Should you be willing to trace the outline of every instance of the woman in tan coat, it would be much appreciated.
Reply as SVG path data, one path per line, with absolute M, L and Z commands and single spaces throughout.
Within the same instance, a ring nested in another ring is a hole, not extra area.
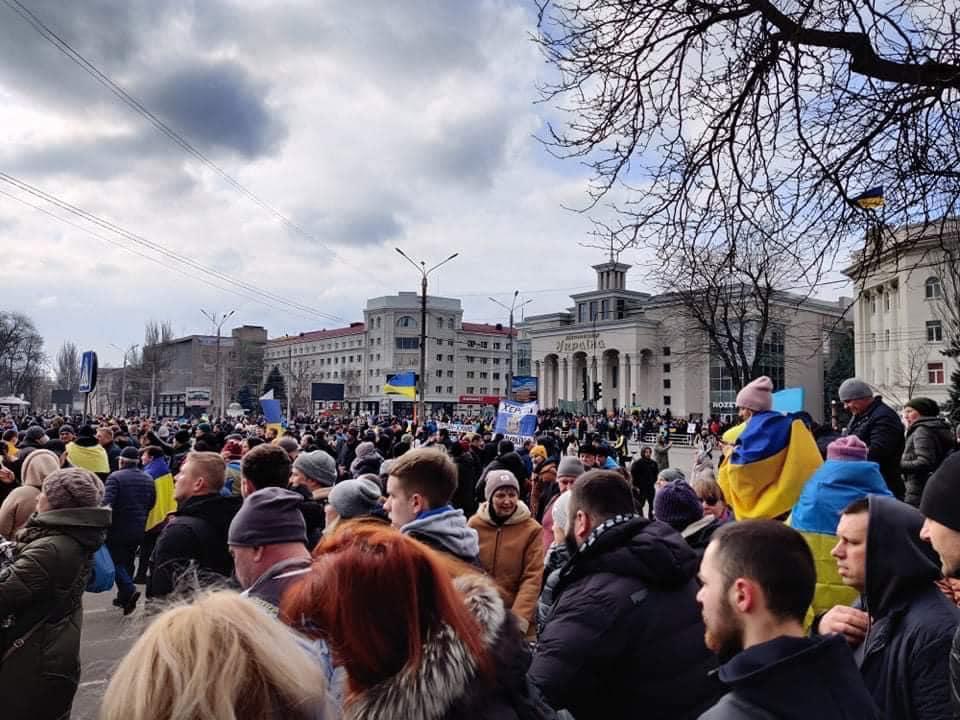
M 499 586 L 505 605 L 513 611 L 522 632 L 532 634 L 544 567 L 542 535 L 542 527 L 532 517 L 529 510 L 519 499 L 519 484 L 512 472 L 505 470 L 492 470 L 487 475 L 485 489 L 486 500 L 467 524 L 478 532 L 480 549 L 479 556 L 482 566 Z
M 27 521 L 37 508 L 37 499 L 40 494 L 43 481 L 46 477 L 60 468 L 60 461 L 56 454 L 47 449 L 35 449 L 25 457 L 21 469 L 23 484 L 12 491 L 4 500 L 0 510 L 0 536 L 11 540 L 16 531 L 25 525 Z

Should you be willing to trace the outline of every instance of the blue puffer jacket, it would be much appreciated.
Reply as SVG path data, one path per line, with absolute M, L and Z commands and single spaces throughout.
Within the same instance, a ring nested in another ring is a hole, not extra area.
M 112 523 L 107 536 L 107 542 L 128 543 L 136 542 L 143 536 L 148 515 L 156 500 L 156 492 L 154 480 L 148 473 L 136 468 L 125 468 L 112 473 L 106 480 L 103 505 L 112 507 Z

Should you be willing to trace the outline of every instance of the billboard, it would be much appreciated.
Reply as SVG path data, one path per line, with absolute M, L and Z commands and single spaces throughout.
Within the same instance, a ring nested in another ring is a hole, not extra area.
M 79 389 L 80 392 L 87 393 L 91 392 L 96 386 L 98 365 L 96 352 L 88 351 L 83 353 L 81 359 Z
M 538 379 L 534 376 L 514 376 L 511 381 L 512 398 L 518 402 L 531 402 L 538 400 Z
M 344 385 L 341 383 L 312 383 L 311 388 L 311 399 L 314 401 L 344 401 Z
M 205 408 L 210 406 L 211 402 L 212 392 L 212 388 L 192 387 L 187 387 L 185 390 L 185 407 L 201 407 Z

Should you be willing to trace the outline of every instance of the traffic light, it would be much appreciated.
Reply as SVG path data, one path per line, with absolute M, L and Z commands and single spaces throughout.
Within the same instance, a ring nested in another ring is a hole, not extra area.
M 593 399 L 596 401 L 601 399 L 602 395 L 602 382 L 594 382 L 593 387 Z
M 582 384 L 582 388 L 583 400 L 586 401 L 589 399 L 588 392 L 588 385 L 586 380 L 585 378 Z

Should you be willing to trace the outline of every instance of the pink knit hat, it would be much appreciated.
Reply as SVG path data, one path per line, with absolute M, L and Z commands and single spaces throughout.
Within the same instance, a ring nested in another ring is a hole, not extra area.
M 862 461 L 867 459 L 868 449 L 864 442 L 854 435 L 848 435 L 839 438 L 828 445 L 827 450 L 827 460 L 857 460 Z
M 770 378 L 766 376 L 761 376 L 748 383 L 738 394 L 736 398 L 736 406 L 740 408 L 744 408 L 759 412 L 770 411 L 772 408 L 772 400 L 773 384 Z

